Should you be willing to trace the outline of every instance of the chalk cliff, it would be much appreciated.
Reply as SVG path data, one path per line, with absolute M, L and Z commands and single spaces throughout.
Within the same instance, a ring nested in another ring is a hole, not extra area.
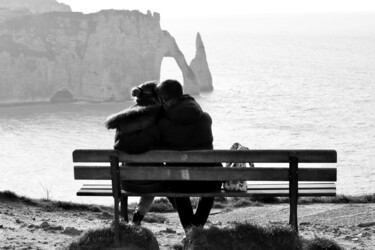
M 58 2 L 54 0 L 0 0 L 0 9 L 3 8 L 13 10 L 27 10 L 31 12 L 32 13 L 41 13 L 57 11 L 58 12 L 71 12 L 71 10 L 70 6 Z
M 206 53 L 205 49 L 200 33 L 197 33 L 196 42 L 196 51 L 195 58 L 191 61 L 190 66 L 196 76 L 200 86 L 200 90 L 203 91 L 212 91 L 213 89 L 212 81 L 212 77 L 207 61 Z
M 33 14 L 27 9 L 22 9 L 12 10 L 5 8 L 1 8 L 0 6 L 0 22 L 14 17 L 28 15 Z
M 91 14 L 84 14 L 70 11 L 50 12 L 28 15 L 17 15 L 0 22 L 0 103 L 48 101 L 62 90 L 70 93 L 74 100 L 99 101 L 115 101 L 128 99 L 130 89 L 142 82 L 160 78 L 161 65 L 164 57 L 173 57 L 182 72 L 185 92 L 192 94 L 199 94 L 200 90 L 199 83 L 194 72 L 187 63 L 174 38 L 167 32 L 160 28 L 160 14 L 148 12 L 146 15 L 138 11 L 118 10 L 106 10 Z

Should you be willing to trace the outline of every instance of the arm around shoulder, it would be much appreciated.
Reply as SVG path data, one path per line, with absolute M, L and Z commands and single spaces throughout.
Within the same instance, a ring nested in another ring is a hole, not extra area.
M 154 125 L 140 131 L 129 134 L 124 134 L 118 138 L 115 143 L 114 148 L 118 150 L 124 151 L 128 153 L 143 153 L 150 150 L 159 148 L 160 144 L 160 134 L 158 126 Z

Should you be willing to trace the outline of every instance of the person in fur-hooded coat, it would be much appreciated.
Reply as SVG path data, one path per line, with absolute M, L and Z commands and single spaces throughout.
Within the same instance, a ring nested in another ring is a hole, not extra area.
M 106 119 L 105 125 L 109 129 L 116 129 L 115 142 L 114 147 L 115 149 L 124 151 L 128 153 L 141 153 L 159 147 L 160 139 L 160 134 L 158 130 L 157 123 L 162 113 L 162 106 L 159 104 L 155 88 L 156 88 L 156 82 L 147 82 L 136 88 L 133 88 L 131 93 L 134 98 L 135 96 L 136 105 L 112 115 Z
M 156 91 L 157 82 L 145 82 L 138 87 L 132 89 L 131 94 L 135 98 L 136 104 L 131 107 L 110 116 L 106 120 L 105 124 L 108 129 L 116 129 L 114 148 L 129 153 L 139 153 L 158 148 L 160 143 L 160 135 L 157 124 L 162 112 L 162 107 L 159 103 Z M 159 181 L 145 181 L 141 182 L 123 181 L 121 184 L 124 190 L 140 193 L 159 192 L 164 189 L 163 183 Z M 139 203 L 133 216 L 133 223 L 139 225 L 151 206 L 154 197 L 141 197 Z M 143 164 L 131 164 L 132 166 L 141 165 Z

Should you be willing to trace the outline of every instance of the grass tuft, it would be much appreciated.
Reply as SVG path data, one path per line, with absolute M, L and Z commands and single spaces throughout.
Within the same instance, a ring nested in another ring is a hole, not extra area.
M 180 243 L 176 243 L 172 245 L 171 248 L 171 249 L 176 250 L 183 250 L 183 245 Z
M 370 203 L 374 203 L 375 201 L 375 194 L 365 194 L 361 195 L 338 195 L 334 197 L 304 197 L 299 199 L 299 203 L 303 204 L 320 203 L 332 203 L 341 204 L 356 203 L 363 204 Z M 288 203 L 290 199 L 285 198 L 284 198 Z
M 192 230 L 188 232 L 185 247 L 187 249 L 206 249 L 208 250 L 213 249 L 217 250 L 244 249 L 268 249 L 272 250 L 281 249 L 288 249 L 292 250 L 297 249 L 301 249 L 301 243 L 298 236 L 290 227 L 284 226 L 274 226 L 272 225 L 265 227 L 248 223 L 236 223 L 233 227 L 219 228 L 213 226 L 207 229 L 197 228 L 192 228 Z
M 133 248 L 129 249 L 159 249 L 156 248 L 158 244 L 154 236 L 151 231 L 145 228 L 135 226 L 130 224 L 120 223 L 120 246 L 129 246 L 133 245 Z M 94 250 L 105 249 L 109 248 L 114 247 L 113 243 L 114 237 L 114 230 L 113 225 L 108 228 L 97 229 L 88 231 L 78 239 L 74 242 L 69 245 L 68 249 L 71 250 Z M 135 244 L 138 248 L 134 247 Z
M 289 197 L 257 197 L 239 198 L 236 197 L 232 198 L 215 198 L 214 208 L 234 208 L 254 206 L 261 206 L 261 204 L 274 204 L 289 203 Z M 364 194 L 362 195 L 354 195 L 356 196 L 348 195 L 338 195 L 334 197 L 303 197 L 299 198 L 298 203 L 301 204 L 326 203 L 341 204 L 355 203 L 362 204 L 371 203 L 375 203 L 375 194 Z
M 89 249 L 96 250 L 102 249 L 109 246 L 113 244 L 113 240 L 114 234 L 112 229 L 110 228 L 101 228 L 103 229 L 90 230 L 83 235 L 76 241 L 71 243 L 69 247 L 67 248 L 70 250 L 84 250 Z
M 158 223 L 162 224 L 166 222 L 167 220 L 167 218 L 165 216 L 157 214 L 150 212 L 152 213 L 147 213 L 144 219 L 142 220 L 149 223 Z
M 304 242 L 304 246 L 303 249 L 306 250 L 345 250 L 335 242 L 331 240 L 324 238 L 322 238 L 318 237 L 311 240 L 307 240 Z
M 18 202 L 22 202 L 29 205 L 33 205 L 34 206 L 38 204 L 38 202 L 34 199 L 29 198 L 22 196 L 20 196 L 11 191 L 4 191 L 0 192 L 0 201 L 9 201 Z
M 52 202 L 57 206 L 55 207 L 60 208 L 66 210 L 78 210 L 96 212 L 101 212 L 103 209 L 96 205 L 90 205 L 68 202 L 58 201 L 56 202 Z
M 173 207 L 168 200 L 169 199 L 163 198 L 159 199 L 157 199 L 153 202 L 151 207 L 149 211 L 152 212 L 163 213 L 172 212 L 174 211 Z
M 0 201 L 4 201 L 21 202 L 30 205 L 40 207 L 44 209 L 49 212 L 59 210 L 89 211 L 94 212 L 99 212 L 103 211 L 112 210 L 112 208 L 106 206 L 102 206 L 86 204 L 75 203 L 71 202 L 57 201 L 42 199 L 34 199 L 18 195 L 11 191 L 0 191 Z
M 220 228 L 213 226 L 207 229 L 194 227 L 187 234 L 186 243 L 185 241 L 184 249 L 195 250 L 223 250 L 246 249 L 260 249 L 277 250 L 281 249 L 296 250 L 344 250 L 337 243 L 331 240 L 323 238 L 316 238 L 312 240 L 306 240 L 299 237 L 291 227 L 278 224 L 273 224 L 265 226 L 262 226 L 250 223 L 236 223 L 231 227 Z

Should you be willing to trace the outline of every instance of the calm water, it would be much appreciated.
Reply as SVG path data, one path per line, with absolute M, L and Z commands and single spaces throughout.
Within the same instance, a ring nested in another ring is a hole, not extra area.
M 202 94 L 196 99 L 213 117 L 214 144 L 216 148 L 229 148 L 233 142 L 238 141 L 253 149 L 304 149 L 336 149 L 338 153 L 338 192 L 345 194 L 375 193 L 375 98 L 375 13 L 360 14 L 330 15 L 256 16 L 247 19 L 225 20 L 162 20 L 162 27 L 174 35 L 189 63 L 195 52 L 195 35 L 198 30 L 204 41 L 215 88 L 214 92 Z M 47 191 L 53 199 L 72 201 L 111 203 L 111 198 L 92 199 L 76 197 L 75 193 L 83 182 L 74 180 L 71 153 L 76 148 L 112 148 L 113 132 L 106 130 L 103 124 L 108 115 L 129 106 L 129 102 L 113 104 L 71 104 L 0 108 L 0 190 L 11 190 L 23 195 L 42 198 L 47 196 Z M 167 57 L 162 64 L 162 78 L 182 78 L 175 62 Z

